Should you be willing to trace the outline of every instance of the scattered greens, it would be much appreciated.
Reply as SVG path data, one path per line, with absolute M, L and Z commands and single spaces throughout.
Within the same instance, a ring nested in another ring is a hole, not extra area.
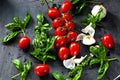
M 44 5 L 46 3 L 49 9 L 49 6 L 47 0 L 41 0 L 40 3 L 42 5 Z M 54 2 L 54 0 L 49 0 L 49 2 Z
M 44 64 L 48 59 L 52 59 L 55 60 L 55 56 L 53 56 L 50 52 L 51 49 L 53 48 L 54 42 L 56 38 L 53 36 L 48 37 L 47 35 L 47 31 L 51 29 L 51 27 L 48 23 L 44 24 L 43 25 L 44 17 L 42 14 L 38 14 L 37 16 L 37 20 L 38 24 L 39 25 L 35 26 L 34 30 L 35 32 L 35 36 L 32 43 L 34 47 L 34 51 L 30 54 L 32 55 L 37 59 L 43 62 Z
M 81 23 L 86 26 L 90 24 L 91 23 L 92 23 L 92 27 L 95 28 L 97 27 L 95 26 L 100 24 L 98 23 L 103 19 L 101 17 L 103 13 L 103 10 L 100 10 L 97 14 L 96 16 L 91 15 L 93 14 L 88 14 L 88 18 L 87 19 L 83 19 L 82 18 Z
M 103 4 L 101 2 L 88 0 L 69 0 L 72 2 L 74 11 L 74 14 L 78 14 L 89 4 Z
M 30 19 L 30 15 L 28 12 L 22 21 L 19 21 L 21 20 L 17 17 L 15 17 L 14 16 L 13 21 L 14 22 L 6 24 L 5 27 L 6 28 L 11 31 L 10 33 L 1 40 L 1 42 L 5 43 L 9 41 L 15 37 L 21 32 L 25 35 L 25 29 Z
M 31 69 L 31 64 L 30 60 L 27 60 L 25 64 L 21 64 L 23 63 L 18 59 L 14 59 L 13 61 L 12 59 L 12 62 L 19 71 L 19 73 L 11 77 L 12 78 L 14 78 L 20 75 L 20 80 L 26 80 L 26 78 L 28 74 L 28 73 Z
M 64 78 L 66 77 L 62 76 L 63 75 L 57 72 L 53 72 L 53 74 L 52 74 L 55 79 L 58 80 L 79 80 L 82 74 L 84 67 L 88 66 L 92 67 L 92 65 L 99 64 L 100 64 L 100 66 L 98 70 L 98 75 L 97 80 L 101 80 L 103 78 L 107 71 L 109 67 L 109 62 L 112 61 L 117 60 L 117 58 L 107 58 L 106 53 L 105 47 L 101 44 L 103 43 L 98 44 L 100 45 L 95 46 L 91 46 L 90 49 L 90 53 L 91 53 L 95 56 L 93 57 L 89 56 L 88 58 L 74 68 L 70 71 L 69 70 L 68 76 L 69 74 L 69 78 Z

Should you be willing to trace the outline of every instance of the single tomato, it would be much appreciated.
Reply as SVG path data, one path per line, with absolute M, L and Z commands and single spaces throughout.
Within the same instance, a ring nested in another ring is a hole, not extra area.
M 54 47 L 57 49 L 61 47 L 66 45 L 66 38 L 63 36 L 58 36 L 54 43 Z
M 75 24 L 71 21 L 69 21 L 65 23 L 65 27 L 69 29 L 67 30 L 74 30 Z
M 72 42 L 69 47 L 71 57 L 72 56 L 77 56 L 79 54 L 80 50 L 80 45 L 76 42 Z
M 109 49 L 113 48 L 114 44 L 114 40 L 112 36 L 109 34 L 105 34 L 102 38 L 102 42 L 105 47 Z
M 55 33 L 54 31 L 55 36 L 63 36 L 67 34 L 67 28 L 63 27 L 58 27 L 55 31 Z
M 52 25 L 53 28 L 56 29 L 59 27 L 62 27 L 65 23 L 61 18 L 57 18 L 53 20 Z
M 62 13 L 66 13 L 70 11 L 72 8 L 72 3 L 69 1 L 64 1 L 61 6 L 60 9 Z
M 54 19 L 60 17 L 61 15 L 60 11 L 55 8 L 49 8 L 47 13 L 48 17 L 51 17 L 49 18 Z
M 68 58 L 69 54 L 69 49 L 66 47 L 60 47 L 59 51 L 58 52 L 58 56 L 60 60 L 64 60 Z
M 69 13 L 64 13 L 62 16 L 62 20 L 67 21 L 71 21 L 72 19 L 72 15 Z
M 26 36 L 22 36 L 19 41 L 18 44 L 19 48 L 24 49 L 28 48 L 30 44 L 30 38 Z
M 46 64 L 38 64 L 34 69 L 34 71 L 36 75 L 42 77 L 40 76 L 44 76 L 47 75 L 50 71 L 50 69 L 48 65 Z
M 75 41 L 77 37 L 77 33 L 73 31 L 69 31 L 66 37 L 67 41 L 67 43 L 70 43 Z

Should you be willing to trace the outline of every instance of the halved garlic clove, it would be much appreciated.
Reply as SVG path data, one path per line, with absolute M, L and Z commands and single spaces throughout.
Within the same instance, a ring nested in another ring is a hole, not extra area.
M 92 10 L 91 12 L 93 16 L 96 16 L 98 12 L 102 9 L 103 11 L 102 17 L 100 18 L 104 18 L 106 16 L 107 12 L 104 6 L 102 5 L 95 5 Z
M 93 37 L 95 33 L 95 31 L 93 27 L 92 28 L 92 23 L 91 23 L 83 29 L 81 31 L 84 33 L 89 33 L 89 35 Z
M 88 35 L 86 35 L 83 39 L 83 44 L 86 45 L 91 45 L 95 43 L 96 41 L 92 36 Z
M 75 66 L 75 64 L 73 60 L 75 57 L 75 56 L 71 58 L 66 60 L 63 60 L 63 64 L 65 67 L 65 68 L 69 69 L 73 69 Z
M 79 34 L 78 35 L 76 41 L 78 41 L 83 40 L 84 36 L 87 36 L 85 34 L 81 33 Z
M 74 59 L 74 63 L 78 64 L 82 62 L 87 56 L 86 54 L 84 57 L 82 55 L 81 58 L 78 58 Z

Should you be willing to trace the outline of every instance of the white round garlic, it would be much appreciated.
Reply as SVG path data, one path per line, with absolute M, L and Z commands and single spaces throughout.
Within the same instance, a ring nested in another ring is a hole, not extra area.
M 96 16 L 98 12 L 102 9 L 103 11 L 102 17 L 100 18 L 104 18 L 106 16 L 107 12 L 104 6 L 102 5 L 95 5 L 92 10 L 91 12 L 93 16 Z

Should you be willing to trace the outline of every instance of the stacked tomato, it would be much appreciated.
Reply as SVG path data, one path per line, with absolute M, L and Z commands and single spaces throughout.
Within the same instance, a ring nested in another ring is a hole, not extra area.
M 64 60 L 68 58 L 70 54 L 72 56 L 77 56 L 80 51 L 80 47 L 78 43 L 76 42 L 75 41 L 77 37 L 77 34 L 74 30 L 75 26 L 72 20 L 72 14 L 71 16 L 70 12 L 72 8 L 72 3 L 69 1 L 64 1 L 60 7 L 60 10 L 59 10 L 56 8 L 49 8 L 48 13 L 47 12 L 48 16 L 52 19 L 52 26 L 55 31 L 54 30 L 54 35 L 57 36 L 56 41 L 55 39 L 54 46 L 57 51 L 58 49 L 58 56 L 60 60 Z

